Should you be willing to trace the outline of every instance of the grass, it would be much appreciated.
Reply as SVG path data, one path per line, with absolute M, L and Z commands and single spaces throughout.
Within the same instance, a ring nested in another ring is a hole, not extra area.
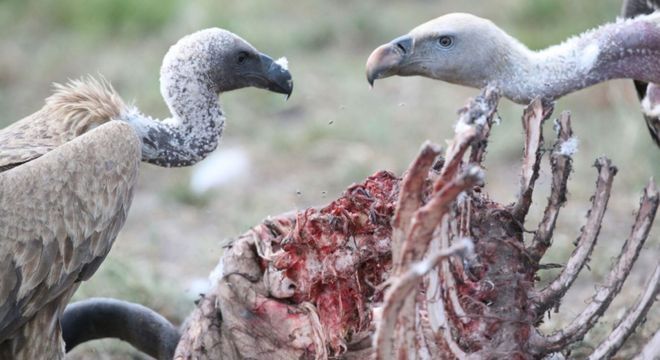
M 559 42 L 571 35 L 615 18 L 620 2 L 612 0 L 580 4 L 569 0 L 441 2 L 327 1 L 316 0 L 304 2 L 246 0 L 233 2 L 168 0 L 120 1 L 83 0 L 43 1 L 6 0 L 0 3 L 0 102 L 2 127 L 40 108 L 52 82 L 100 72 L 107 77 L 127 100 L 135 99 L 144 112 L 163 117 L 167 112 L 158 91 L 158 68 L 163 54 L 172 43 L 184 34 L 212 25 L 230 29 L 273 57 L 288 56 L 295 83 L 294 95 L 286 104 L 281 96 L 252 89 L 223 95 L 221 99 L 229 116 L 222 147 L 242 146 L 252 160 L 251 176 L 199 197 L 187 188 L 191 169 L 163 169 L 144 164 L 129 219 L 110 254 L 95 276 L 81 287 L 75 297 L 108 296 L 138 301 L 159 311 L 178 324 L 193 308 L 196 284 L 207 276 L 221 255 L 221 242 L 237 235 L 267 216 L 328 202 L 348 186 L 383 168 L 401 174 L 424 140 L 442 143 L 451 136 L 456 110 L 477 91 L 419 78 L 397 78 L 379 81 L 370 92 L 364 77 L 364 62 L 372 49 L 434 16 L 453 11 L 465 11 L 488 17 L 535 49 Z M 570 203 L 564 208 L 549 262 L 562 262 L 568 255 L 586 213 L 596 173 L 591 164 L 601 153 L 611 157 L 620 170 L 599 242 L 588 271 L 579 278 L 559 313 L 546 326 L 554 329 L 580 311 L 596 283 L 601 282 L 629 229 L 642 187 L 651 175 L 660 178 L 660 151 L 649 141 L 630 82 L 614 81 L 576 93 L 557 102 L 556 112 L 571 109 L 580 145 L 569 187 Z M 522 141 L 519 106 L 504 100 L 499 107 L 503 123 L 493 130 L 487 163 L 487 189 L 493 198 L 506 204 L 515 198 Z M 637 294 L 657 257 L 660 231 L 656 227 L 623 292 Z M 114 342 L 99 342 L 76 351 L 70 358 L 140 358 L 131 350 Z M 545 166 L 537 190 L 529 228 L 533 228 L 541 213 L 549 185 L 549 169 Z M 588 338 L 577 352 L 596 344 L 619 314 L 610 310 L 597 336 Z M 658 326 L 660 318 L 654 314 L 639 332 L 642 338 Z M 613 306 L 630 304 L 635 296 L 623 296 Z M 547 280 L 556 272 L 549 272 L 542 277 Z

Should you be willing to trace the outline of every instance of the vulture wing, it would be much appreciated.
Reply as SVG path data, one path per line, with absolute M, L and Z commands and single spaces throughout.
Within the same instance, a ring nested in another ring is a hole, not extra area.
M 13 167 L 0 173 L 0 343 L 11 336 L 43 307 L 74 286 L 76 282 L 87 279 L 93 274 L 107 254 L 116 236 L 124 223 L 131 200 L 141 156 L 140 141 L 133 129 L 125 122 L 111 121 L 48 151 L 44 150 L 50 145 L 30 147 L 28 152 L 37 154 L 38 158 Z M 30 159 L 26 157 L 4 155 L 5 164 L 13 164 L 6 159 Z M 0 150 L 2 154 L 9 154 L 5 145 Z
M 42 110 L 15 123 L 0 131 L 0 172 L 7 170 L 36 158 L 52 150 L 58 146 L 63 142 L 60 136 L 53 136 L 45 124 L 34 120 L 43 118 L 43 110 Z

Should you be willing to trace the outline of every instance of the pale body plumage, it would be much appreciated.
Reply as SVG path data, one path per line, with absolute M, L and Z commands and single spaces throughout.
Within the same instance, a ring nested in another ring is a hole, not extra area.
M 289 95 L 292 87 L 290 74 L 236 35 L 222 29 L 207 29 L 185 37 L 167 52 L 161 70 L 161 92 L 173 116 L 163 121 L 156 121 L 125 104 L 108 83 L 89 78 L 56 87 L 55 93 L 47 99 L 42 109 L 0 131 L 0 359 L 58 359 L 65 353 L 60 331 L 60 315 L 80 282 L 89 278 L 96 270 L 108 253 L 127 216 L 141 160 L 164 166 L 184 166 L 194 164 L 216 148 L 225 121 L 218 100 L 219 93 L 253 85 Z

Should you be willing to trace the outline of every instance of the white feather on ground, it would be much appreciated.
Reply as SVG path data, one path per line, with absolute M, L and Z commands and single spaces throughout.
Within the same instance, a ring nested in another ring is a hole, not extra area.
M 201 162 L 193 168 L 190 181 L 190 188 L 193 193 L 197 194 L 201 194 L 211 189 L 220 187 L 230 182 L 242 177 L 248 173 L 250 166 L 250 159 L 246 152 L 240 148 L 230 148 L 226 149 L 221 149 L 208 157 L 206 160 Z

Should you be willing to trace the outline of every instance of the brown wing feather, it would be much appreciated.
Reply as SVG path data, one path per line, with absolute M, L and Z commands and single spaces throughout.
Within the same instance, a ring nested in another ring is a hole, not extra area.
M 123 224 L 132 199 L 132 192 L 141 156 L 139 139 L 131 127 L 124 122 L 112 121 L 57 147 L 36 159 L 0 173 L 0 342 L 9 337 L 44 306 L 64 293 L 78 281 L 89 277 L 104 258 Z
M 14 123 L 0 131 L 0 172 L 37 158 L 82 134 L 108 121 L 120 118 L 128 108 L 107 81 L 88 77 L 84 79 L 71 81 L 64 85 L 55 84 L 55 92 L 47 98 L 44 106 L 41 110 Z

